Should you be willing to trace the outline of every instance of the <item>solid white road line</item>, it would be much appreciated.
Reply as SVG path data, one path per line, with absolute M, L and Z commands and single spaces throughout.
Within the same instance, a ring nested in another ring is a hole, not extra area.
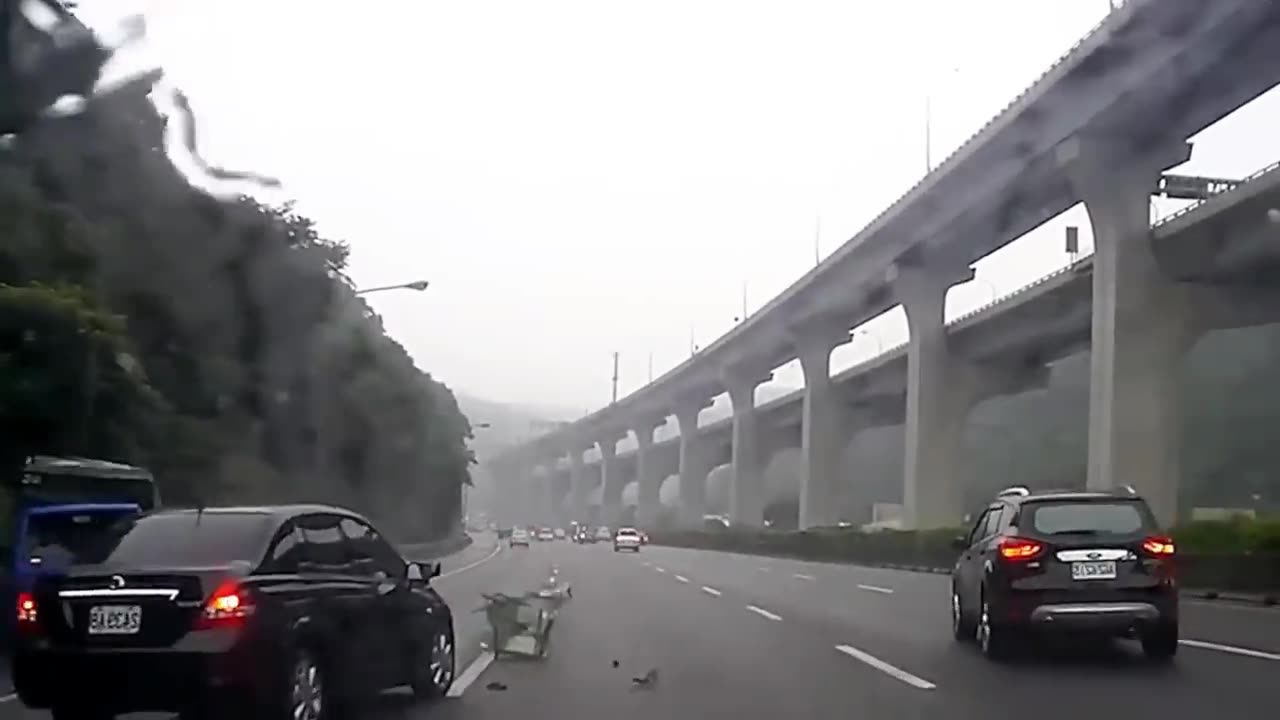
M 665 573 L 666 571 L 665 569 L 661 567 L 655 566 L 655 570 L 660 573 Z
M 781 616 L 775 614 L 769 611 L 754 605 L 747 605 L 746 609 L 768 619 L 775 621 L 780 621 L 782 620 Z
M 846 645 L 834 646 L 838 651 L 856 659 L 907 684 L 920 689 L 931 690 L 936 688 L 935 684 L 921 678 L 894 666 L 856 648 Z
M 685 577 L 680 575 L 674 575 L 675 579 L 680 582 L 683 583 L 689 583 L 688 578 Z
M 706 586 L 702 586 L 701 589 L 704 592 L 710 595 L 718 597 L 722 594 L 720 590 Z
M 809 581 L 814 581 L 816 577 L 806 574 L 796 573 L 792 576 L 797 579 Z
M 17 699 L 16 693 L 11 693 L 7 695 L 0 696 L 0 703 L 6 703 L 11 701 Z
M 462 567 L 451 570 L 438 576 L 435 580 L 441 580 L 457 574 L 461 573 L 478 566 L 488 561 L 502 552 L 503 546 L 498 544 L 490 554 L 479 560 Z
M 1266 660 L 1280 661 L 1280 654 L 1245 648 L 1238 647 L 1203 641 L 1184 639 L 1180 639 L 1179 643 L 1186 646 L 1234 654 Z
M 891 594 L 895 591 L 890 588 L 863 584 L 859 584 L 856 586 L 860 589 L 886 594 Z
M 487 651 L 482 651 L 478 657 L 457 677 L 445 697 L 460 698 L 466 690 L 488 667 L 495 659 L 494 653 Z

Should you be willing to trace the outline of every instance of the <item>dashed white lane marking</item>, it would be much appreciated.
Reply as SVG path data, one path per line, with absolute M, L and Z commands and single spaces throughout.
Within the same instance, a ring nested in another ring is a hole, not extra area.
M 839 651 L 905 683 L 919 689 L 930 690 L 937 688 L 935 684 L 894 666 L 856 648 L 846 645 L 838 645 L 834 647 Z
M 891 594 L 895 591 L 892 589 L 878 586 L 862 584 L 858 584 L 857 587 L 864 590 L 876 592 L 884 594 Z
M 652 565 L 650 562 L 646 561 L 642 561 L 642 566 L 646 567 L 650 567 Z
M 682 583 L 689 583 L 688 578 L 685 577 L 680 575 L 674 575 L 674 578 L 678 581 Z
M 655 566 L 654 568 L 657 572 L 661 573 L 665 573 L 666 571 L 665 569 L 661 567 Z
M 466 690 L 488 667 L 495 659 L 494 653 L 487 651 L 483 651 L 456 679 L 445 696 L 455 698 L 461 697 Z
M 1245 648 L 1238 647 L 1203 641 L 1184 639 L 1180 639 L 1179 643 L 1186 646 L 1240 655 L 1260 659 L 1276 661 L 1280 661 L 1280 654 Z
M 816 577 L 806 574 L 797 573 L 793 574 L 794 578 L 807 581 L 814 581 Z
M 501 553 L 503 548 L 503 545 L 497 545 L 491 553 L 477 561 L 441 574 L 434 580 L 438 581 L 453 576 L 471 569 L 484 563 Z
M 758 571 L 763 572 L 770 572 L 772 568 L 762 566 L 757 568 Z
M 16 699 L 17 697 L 16 693 L 11 693 L 0 697 L 0 703 L 6 703 Z
M 710 595 L 718 597 L 722 594 L 720 590 L 706 586 L 702 586 L 701 589 L 704 592 Z
M 782 620 L 781 616 L 775 614 L 769 611 L 754 605 L 747 605 L 746 609 L 770 620 L 776 621 L 780 621 Z

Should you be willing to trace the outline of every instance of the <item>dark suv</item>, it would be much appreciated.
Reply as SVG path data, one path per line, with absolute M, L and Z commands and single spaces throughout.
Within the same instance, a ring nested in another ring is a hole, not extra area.
M 1178 602 L 1173 539 L 1161 534 L 1146 502 L 1128 489 L 1113 493 L 1091 492 L 1058 492 L 1032 493 L 1022 487 L 1002 491 L 980 515 L 967 536 L 956 540 L 962 551 L 952 573 L 951 607 L 954 633 L 958 641 L 975 637 L 985 656 L 998 659 L 1030 631 L 1091 633 L 1101 636 L 1138 636 L 1148 657 L 1167 660 L 1176 654 L 1178 643 Z
M 212 709 L 297 720 L 321 720 L 348 700 L 393 686 L 409 684 L 419 697 L 443 696 L 454 678 L 454 643 L 451 611 L 429 584 L 440 568 L 406 562 L 367 520 L 347 510 L 324 506 L 278 506 L 274 507 L 165 510 L 123 520 L 104 528 L 97 542 L 82 544 L 65 575 L 42 577 L 17 599 L 19 636 L 12 668 L 16 693 L 28 707 L 52 709 L 54 718 L 106 717 L 131 711 L 176 711 L 208 716 Z

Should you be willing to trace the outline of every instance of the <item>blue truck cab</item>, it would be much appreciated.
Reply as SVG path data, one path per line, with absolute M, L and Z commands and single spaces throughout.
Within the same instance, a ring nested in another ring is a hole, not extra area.
M 106 529 L 123 518 L 135 517 L 143 511 L 138 503 L 77 503 L 73 504 L 40 505 L 27 508 L 19 514 L 12 552 L 12 568 L 14 588 L 18 593 L 30 591 L 38 577 L 63 573 L 69 566 L 69 559 L 85 546 L 94 542 Z
M 155 481 L 150 472 L 142 468 L 109 461 L 78 457 L 33 456 L 28 459 L 20 476 L 0 478 L 0 597 L 6 622 L 0 622 L 0 645 L 7 645 L 16 623 L 15 604 L 19 593 L 29 590 L 38 576 L 65 571 L 70 549 L 92 541 L 93 537 L 122 518 L 148 511 L 159 506 L 160 500 Z

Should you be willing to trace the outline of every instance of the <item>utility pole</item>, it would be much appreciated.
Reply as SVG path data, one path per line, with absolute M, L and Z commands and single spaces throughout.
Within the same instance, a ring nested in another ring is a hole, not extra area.
M 926 173 L 931 172 L 932 168 L 931 155 L 931 94 L 926 94 L 925 99 L 925 147 Z
M 820 215 L 818 215 L 815 224 L 814 247 L 814 252 L 815 268 L 820 264 L 820 238 L 821 222 Z
M 619 377 L 618 373 L 619 365 L 619 353 L 615 351 L 613 355 L 612 395 L 612 403 L 616 403 L 617 399 L 618 381 Z

